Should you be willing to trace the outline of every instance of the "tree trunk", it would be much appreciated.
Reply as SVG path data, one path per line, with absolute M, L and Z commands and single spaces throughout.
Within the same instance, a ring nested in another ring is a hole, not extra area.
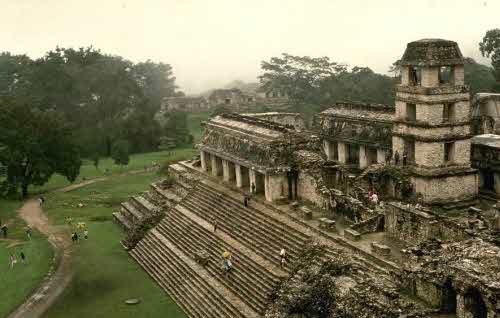
M 23 182 L 21 186 L 22 192 L 23 199 L 24 197 L 25 199 L 28 195 L 28 184 Z

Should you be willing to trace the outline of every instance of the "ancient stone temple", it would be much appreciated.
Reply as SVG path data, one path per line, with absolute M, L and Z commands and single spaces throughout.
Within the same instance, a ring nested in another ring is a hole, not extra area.
M 475 97 L 472 115 L 469 92 L 464 83 L 463 57 L 454 41 L 426 39 L 409 43 L 400 61 L 402 84 L 396 85 L 396 105 L 369 104 L 349 101 L 336 103 L 316 116 L 308 129 L 299 114 L 287 112 L 249 113 L 226 113 L 210 118 L 205 124 L 198 157 L 170 165 L 168 177 L 152 184 L 149 190 L 131 198 L 114 215 L 127 231 L 123 243 L 132 256 L 184 310 L 189 317 L 258 317 L 281 318 L 304 314 L 300 311 L 290 314 L 282 307 L 297 295 L 302 301 L 308 297 L 302 294 L 310 286 L 301 283 L 305 275 L 309 285 L 318 286 L 329 278 L 334 294 L 326 310 L 331 317 L 428 317 L 489 318 L 500 317 L 500 201 L 500 136 L 478 130 L 489 119 L 484 110 L 495 108 L 493 99 Z M 312 251 L 324 251 L 311 260 Z
M 396 87 L 396 111 L 393 135 L 393 151 L 406 155 L 413 169 L 413 181 L 416 192 L 421 194 L 424 202 L 431 203 L 441 201 L 459 201 L 475 199 L 477 192 L 477 175 L 475 170 L 470 168 L 470 105 L 468 88 L 464 85 L 464 67 L 462 55 L 456 43 L 451 41 L 426 39 L 409 43 L 403 56 L 399 62 L 401 69 L 401 84 Z

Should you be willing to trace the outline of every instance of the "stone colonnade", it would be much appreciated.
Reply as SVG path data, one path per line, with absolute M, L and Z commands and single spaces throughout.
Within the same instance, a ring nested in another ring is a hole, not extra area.
M 385 163 L 386 157 L 386 149 L 370 147 L 367 146 L 334 141 L 324 140 L 323 144 L 325 152 L 329 160 L 334 160 L 344 164 L 358 164 L 359 168 L 363 169 L 373 164 L 380 163 Z
M 214 177 L 222 177 L 223 181 L 234 184 L 238 187 L 246 190 L 255 194 L 264 194 L 267 201 L 274 201 L 287 195 L 288 191 L 288 180 L 285 173 L 272 174 L 260 172 L 250 167 L 244 166 L 236 162 L 229 161 L 218 156 L 204 151 L 200 151 L 202 171 L 211 173 Z

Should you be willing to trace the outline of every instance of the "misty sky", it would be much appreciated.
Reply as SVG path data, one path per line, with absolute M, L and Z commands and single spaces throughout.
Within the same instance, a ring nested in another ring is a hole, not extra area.
M 221 86 L 234 79 L 253 81 L 260 71 L 260 62 L 285 52 L 296 55 L 329 56 L 332 60 L 360 66 L 367 66 L 378 72 L 386 73 L 389 65 L 402 56 L 407 42 L 423 38 L 442 38 L 458 41 L 464 55 L 488 63 L 479 55 L 478 44 L 487 30 L 500 27 L 500 0 L 261 0 L 135 0 L 0 0 L 0 51 L 9 51 L 39 57 L 57 45 L 67 47 L 93 46 L 107 53 L 120 55 L 135 62 L 149 59 L 169 63 L 173 66 L 178 85 L 189 94 Z

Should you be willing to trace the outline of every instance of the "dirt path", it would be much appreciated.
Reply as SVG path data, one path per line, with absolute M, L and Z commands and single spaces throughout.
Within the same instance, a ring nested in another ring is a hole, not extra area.
M 46 214 L 42 210 L 37 199 L 31 199 L 26 201 L 19 211 L 20 216 L 30 227 L 35 228 L 47 237 L 49 242 L 53 245 L 55 253 L 55 259 L 46 277 L 30 297 L 12 313 L 7 318 L 31 318 L 40 317 L 55 301 L 68 285 L 73 276 L 72 255 L 74 251 L 70 238 L 70 232 L 66 226 L 57 226 L 51 225 Z M 102 177 L 84 181 L 55 190 L 57 192 L 67 192 L 92 184 L 108 180 L 114 177 L 143 173 L 152 170 L 136 170 L 115 175 Z

